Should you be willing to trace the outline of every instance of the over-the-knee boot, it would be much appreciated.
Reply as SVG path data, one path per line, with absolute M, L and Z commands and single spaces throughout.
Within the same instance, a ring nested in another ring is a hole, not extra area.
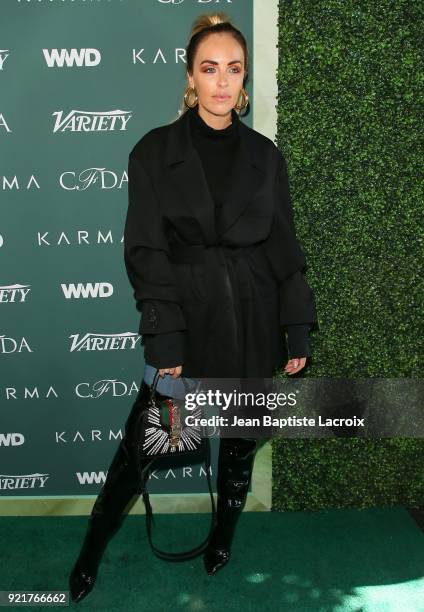
M 237 522 L 245 504 L 252 473 L 257 444 L 257 440 L 236 438 L 221 438 L 218 462 L 217 489 L 218 496 L 217 503 L 217 523 L 212 535 L 210 543 L 204 554 L 204 564 L 208 574 L 213 575 L 229 561 L 233 539 Z
M 134 425 L 140 408 L 137 399 L 125 425 L 126 433 L 117 450 L 108 471 L 106 480 L 92 508 L 88 526 L 79 556 L 69 578 L 69 584 L 72 600 L 79 603 L 93 588 L 102 556 L 110 540 L 120 528 L 125 517 L 122 513 L 133 496 L 140 493 L 140 475 L 136 465 L 132 448 L 134 443 L 132 436 Z M 139 399 L 146 391 L 145 384 L 142 384 Z M 142 467 L 146 469 L 146 478 L 149 461 L 145 461 Z

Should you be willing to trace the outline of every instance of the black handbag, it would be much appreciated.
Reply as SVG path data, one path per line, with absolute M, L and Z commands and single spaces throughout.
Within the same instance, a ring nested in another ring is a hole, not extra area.
M 207 547 L 217 521 L 216 510 L 211 481 L 211 455 L 210 442 L 206 427 L 195 425 L 191 426 L 185 423 L 185 417 L 191 415 L 196 418 L 204 418 L 203 407 L 196 406 L 192 411 L 185 407 L 184 399 L 166 396 L 158 392 L 156 388 L 159 378 L 158 369 L 150 386 L 143 380 L 143 384 L 149 387 L 149 392 L 145 394 L 135 428 L 134 437 L 135 441 L 134 448 L 136 455 L 135 459 L 141 482 L 141 490 L 146 510 L 146 525 L 149 542 L 154 553 L 160 558 L 170 561 L 182 561 L 190 559 L 202 554 Z M 155 546 L 152 541 L 152 522 L 154 523 L 153 513 L 147 488 L 147 482 L 148 472 L 153 462 L 170 457 L 181 457 L 204 462 L 212 509 L 211 524 L 208 536 L 200 545 L 190 550 L 178 553 L 162 551 Z M 181 377 L 186 393 L 198 391 L 188 379 Z

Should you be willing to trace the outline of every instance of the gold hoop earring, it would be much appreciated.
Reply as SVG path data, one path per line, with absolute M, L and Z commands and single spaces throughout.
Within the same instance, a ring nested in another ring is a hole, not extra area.
M 249 101 L 249 97 L 246 90 L 243 87 L 240 92 L 239 97 L 237 103 L 234 108 L 239 111 L 243 109 L 247 106 Z M 242 102 L 240 102 L 240 95 L 242 98 Z
M 194 108 L 198 103 L 198 98 L 197 93 L 193 87 L 187 86 L 184 95 L 184 99 L 185 105 L 189 108 Z M 192 97 L 195 96 L 194 102 L 189 98 Z

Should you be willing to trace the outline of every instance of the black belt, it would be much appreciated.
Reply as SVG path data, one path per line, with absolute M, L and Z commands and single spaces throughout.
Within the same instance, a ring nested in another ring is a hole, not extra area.
M 216 252 L 220 256 L 225 258 L 236 259 L 243 258 L 258 248 L 261 244 L 257 243 L 252 245 L 244 246 L 216 245 L 185 245 L 175 244 L 170 247 L 170 259 L 173 263 L 200 264 L 205 264 L 212 252 Z

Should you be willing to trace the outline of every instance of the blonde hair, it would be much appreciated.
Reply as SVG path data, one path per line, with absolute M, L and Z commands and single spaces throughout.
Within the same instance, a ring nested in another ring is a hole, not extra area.
M 201 31 L 205 28 L 216 25 L 222 23 L 231 23 L 231 19 L 226 13 L 222 12 L 218 12 L 216 13 L 212 13 L 199 15 L 195 20 L 192 25 L 190 35 L 190 39 L 196 34 Z

